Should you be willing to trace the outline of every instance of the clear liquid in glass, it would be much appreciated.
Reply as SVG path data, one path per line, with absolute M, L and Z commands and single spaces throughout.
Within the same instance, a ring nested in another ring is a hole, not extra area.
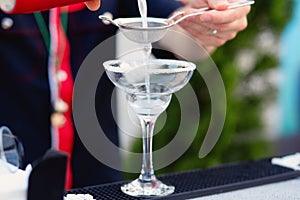
M 141 172 L 139 178 L 125 185 L 121 186 L 121 190 L 128 195 L 137 197 L 142 196 L 163 196 L 168 195 L 174 192 L 175 187 L 173 186 L 166 185 L 155 177 L 152 159 L 152 147 L 153 131 L 156 120 L 161 113 L 167 108 L 171 100 L 172 94 L 180 89 L 187 84 L 192 75 L 195 68 L 194 64 L 189 62 L 173 60 L 167 60 L 153 59 L 145 62 L 144 58 L 140 60 L 130 60 L 132 61 L 119 60 L 105 61 L 104 66 L 107 74 L 111 81 L 118 87 L 126 92 L 128 104 L 140 120 L 142 128 L 143 140 L 143 160 Z

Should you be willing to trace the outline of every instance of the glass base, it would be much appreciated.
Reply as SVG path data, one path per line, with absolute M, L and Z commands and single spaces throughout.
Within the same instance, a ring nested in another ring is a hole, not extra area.
M 168 186 L 161 182 L 162 181 L 156 180 L 148 182 L 143 182 L 139 179 L 137 179 L 135 180 L 122 186 L 121 185 L 121 189 L 125 194 L 136 197 L 140 197 L 159 196 L 165 196 L 171 194 L 175 191 L 175 187 L 173 186 Z

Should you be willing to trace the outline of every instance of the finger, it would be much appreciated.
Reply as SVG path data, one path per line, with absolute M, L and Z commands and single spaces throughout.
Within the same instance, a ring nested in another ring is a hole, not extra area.
M 207 7 L 218 10 L 226 10 L 229 4 L 227 0 L 209 0 L 205 1 L 201 0 L 202 1 L 196 0 L 177 0 L 179 1 L 184 5 L 189 7 L 196 8 L 200 8 Z
M 231 40 L 236 37 L 237 33 L 241 31 L 240 28 L 237 28 L 241 25 L 240 24 L 239 22 L 235 22 L 232 24 L 228 25 L 228 27 L 226 27 L 226 30 L 222 29 L 218 29 L 217 26 L 213 27 L 207 26 L 203 26 L 205 25 L 200 26 L 196 24 L 192 25 L 182 25 L 182 27 L 188 31 L 191 35 L 195 37 L 199 37 L 199 35 L 212 36 L 217 37 L 223 40 L 227 40 L 225 41 Z M 236 26 L 235 23 L 238 24 Z
M 229 26 L 228 30 L 220 30 L 215 27 L 206 26 L 203 24 L 200 25 L 194 22 L 183 22 L 179 25 L 183 28 L 192 36 L 196 39 L 201 40 L 201 39 L 205 42 L 206 46 L 207 44 L 216 46 L 220 46 L 222 45 L 227 41 L 231 40 L 236 37 L 237 33 L 241 30 L 237 30 L 240 28 L 236 28 L 239 26 L 240 22 L 235 22 L 229 25 L 227 26 Z
M 210 46 L 220 46 L 224 44 L 225 42 L 234 38 L 235 34 L 231 33 L 222 33 L 216 32 L 218 33 L 213 33 L 214 30 L 208 29 L 204 31 L 196 30 L 198 29 L 191 29 L 193 28 L 185 30 L 197 41 L 201 41 L 205 46 L 209 45 Z
M 247 27 L 248 23 L 247 18 L 242 18 L 233 22 L 225 24 L 216 24 L 206 23 L 202 23 L 202 25 L 208 27 L 210 29 L 215 29 L 219 31 L 220 32 L 238 32 L 243 30 Z
M 189 32 L 193 33 L 194 36 L 198 36 L 196 35 L 201 34 L 207 35 L 211 33 L 212 28 L 209 27 L 202 23 L 203 24 L 193 21 L 183 21 L 178 24 L 185 30 Z
M 220 23 L 218 20 L 218 23 L 214 23 L 210 22 L 209 23 L 205 22 L 203 22 L 198 18 L 202 18 L 198 16 L 187 18 L 180 23 L 184 25 L 185 23 L 191 26 L 192 27 L 196 27 L 198 30 L 200 26 L 201 27 L 206 27 L 211 30 L 217 29 L 218 30 L 222 32 L 231 31 L 239 31 L 244 30 L 247 26 L 248 24 L 247 17 L 245 16 L 240 17 L 235 15 L 234 18 L 237 18 L 234 20 L 229 20 L 228 19 L 229 23 Z M 185 12 L 187 14 L 194 13 L 196 9 L 190 9 Z M 229 18 L 233 17 L 225 15 L 227 16 L 222 18 L 224 18 L 228 17 Z M 224 21 L 227 22 L 227 20 Z M 226 11 L 221 11 L 224 12 Z
M 95 11 L 99 9 L 100 8 L 100 4 L 101 4 L 100 0 L 89 0 L 91 1 L 86 1 L 85 3 L 88 9 L 92 11 Z
M 200 37 L 194 39 L 197 41 L 198 45 L 199 44 L 206 47 L 206 46 L 217 47 L 223 46 L 227 41 L 227 40 L 217 37 L 205 35 L 201 35 Z
M 213 36 L 218 38 L 222 40 L 225 40 L 226 42 L 235 38 L 238 32 L 215 32 L 217 33 L 213 35 Z
M 211 23 L 220 24 L 229 23 L 234 21 L 240 18 L 244 17 L 248 16 L 247 15 L 250 11 L 251 7 L 249 6 L 243 6 L 245 7 L 230 10 L 220 11 L 212 11 L 206 12 L 199 16 L 198 16 L 201 22 Z M 191 20 L 190 18 L 189 20 Z
M 208 27 L 196 25 L 191 22 L 183 22 L 185 23 L 180 23 L 180 26 L 186 31 L 199 43 L 201 43 L 206 46 L 215 46 L 217 47 L 223 45 L 226 41 L 227 40 L 223 38 L 227 38 L 225 35 L 221 37 L 221 34 L 220 37 L 217 35 L 213 35 L 212 33 L 213 29 L 208 28 Z
M 192 8 L 198 8 L 209 7 L 208 3 L 206 1 L 192 0 L 180 0 L 180 1 L 184 6 Z
M 208 3 L 209 7 L 217 10 L 225 10 L 227 9 L 229 4 L 227 0 L 208 0 Z

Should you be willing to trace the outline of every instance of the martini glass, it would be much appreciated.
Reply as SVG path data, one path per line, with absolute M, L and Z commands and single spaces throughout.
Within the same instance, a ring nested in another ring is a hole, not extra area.
M 187 84 L 191 77 L 196 66 L 192 63 L 184 61 L 161 59 L 151 59 L 146 62 L 143 60 L 112 60 L 104 62 L 104 67 L 109 78 L 116 86 L 126 92 L 127 101 L 132 110 L 135 112 L 140 121 L 142 129 L 143 151 L 142 167 L 140 176 L 135 180 L 121 187 L 121 190 L 128 195 L 137 197 L 144 196 L 164 196 L 173 193 L 176 187 L 166 185 L 155 177 L 152 159 L 152 145 L 153 131 L 155 124 L 157 118 L 169 105 L 173 93 L 179 90 Z

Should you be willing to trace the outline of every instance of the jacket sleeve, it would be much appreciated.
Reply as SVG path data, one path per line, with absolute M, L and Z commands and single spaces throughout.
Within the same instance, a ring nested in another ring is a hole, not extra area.
M 171 13 L 183 5 L 179 1 L 173 0 L 149 0 L 147 1 L 148 5 L 148 16 L 155 17 L 165 18 L 168 17 Z
M 182 5 L 179 1 L 173 0 L 147 0 L 148 14 L 149 17 L 153 17 L 164 18 L 168 17 L 173 11 L 182 6 Z M 136 17 L 140 16 L 138 8 L 138 5 L 137 0 L 120 0 L 119 15 L 118 17 Z

